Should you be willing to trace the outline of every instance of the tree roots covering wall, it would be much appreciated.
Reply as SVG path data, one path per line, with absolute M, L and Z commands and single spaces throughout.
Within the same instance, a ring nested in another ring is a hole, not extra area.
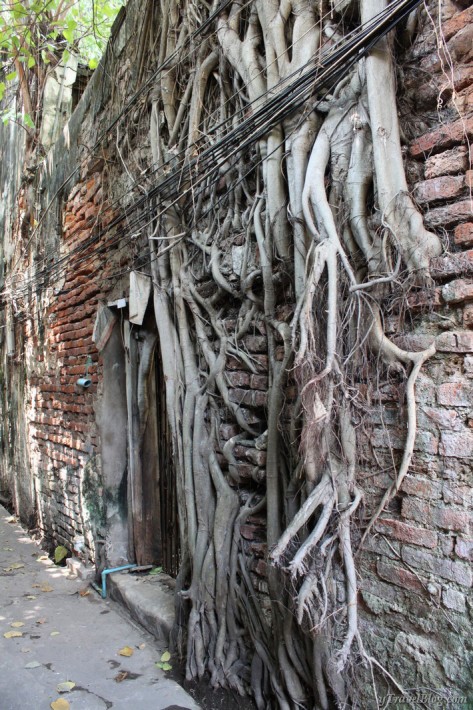
M 66 247 L 58 259 L 40 261 L 33 284 L 49 294 L 44 313 L 60 309 L 49 348 L 60 356 L 79 336 L 88 342 L 74 345 L 73 357 L 89 355 L 97 301 L 124 296 L 120 279 L 134 269 L 151 276 L 158 338 L 143 341 L 138 390 L 139 430 L 142 437 L 151 403 L 147 388 L 154 346 L 159 347 L 179 505 L 181 564 L 176 587 L 177 618 L 172 640 L 185 658 L 187 679 L 209 677 L 212 685 L 252 694 L 259 710 L 379 706 L 378 697 L 387 692 L 403 693 L 402 680 L 368 651 L 358 613 L 360 552 L 370 538 L 376 519 L 407 481 L 416 439 L 416 381 L 425 362 L 435 354 L 434 338 L 423 338 L 423 349 L 403 349 L 386 326 L 392 314 L 402 313 L 408 298 L 431 293 L 430 260 L 441 253 L 440 238 L 426 229 L 405 178 L 397 105 L 397 55 L 415 36 L 416 0 L 343 0 L 338 5 L 310 0 L 237 0 L 224 2 L 145 0 L 129 4 L 123 31 L 115 28 L 110 49 L 71 120 L 71 142 L 66 132 L 63 143 L 68 162 L 57 176 L 48 161 L 49 206 L 32 221 L 25 249 L 60 215 Z M 378 456 L 367 419 L 385 425 L 382 401 L 376 414 L 369 392 L 388 381 L 399 395 L 400 445 Z M 75 360 L 67 410 L 81 418 L 76 430 L 89 432 L 83 407 L 93 419 L 92 400 L 73 389 L 83 363 Z M 424 569 L 471 587 L 464 563 L 458 575 L 415 549 Z M 118 104 L 113 80 L 131 85 L 130 76 L 137 85 L 116 119 L 103 115 Z M 370 474 L 390 475 L 385 492 L 375 501 L 367 493 Z M 418 530 L 429 549 L 438 543 L 434 532 L 398 523 L 408 544 Z M 439 131 L 444 150 L 462 141 L 466 125 L 457 119 L 455 141 Z M 248 546 L 248 527 L 262 523 L 264 538 Z M 464 348 L 455 334 L 449 353 L 471 352 L 471 336 Z M 78 186 L 66 175 L 84 157 Z M 423 588 L 418 575 L 406 573 L 408 590 Z M 8 296 L 30 287 L 11 277 Z M 448 606 L 460 610 L 465 597 L 454 591 Z M 95 447 L 95 431 L 90 447 L 72 442 L 83 458 Z M 423 648 L 404 637 L 418 661 Z M 80 329 L 68 324 L 80 306 Z M 101 366 L 94 350 L 93 385 Z M 398 584 L 391 566 L 382 579 Z M 49 444 L 56 433 L 37 429 Z
M 272 0 L 225 3 L 216 20 L 217 31 L 202 31 L 202 6 L 162 1 L 159 37 L 161 71 L 153 89 L 150 133 L 158 185 L 153 194 L 153 217 L 149 226 L 155 309 L 167 385 L 167 403 L 179 480 L 183 562 L 178 584 L 179 618 L 189 620 L 178 642 L 186 639 L 187 678 L 201 677 L 208 671 L 212 683 L 245 692 L 250 685 L 258 706 L 288 708 L 356 704 L 356 665 L 378 670 L 379 663 L 365 652 L 358 622 L 356 549 L 373 524 L 359 515 L 364 492 L 357 486 L 358 436 L 363 424 L 364 403 L 360 386 L 384 368 L 404 382 L 407 419 L 404 451 L 394 482 L 382 499 L 377 513 L 397 491 L 409 467 L 416 430 L 415 381 L 424 361 L 435 352 L 433 346 L 416 353 L 400 349 L 385 335 L 383 321 L 393 290 L 430 284 L 429 259 L 442 251 L 438 237 L 424 229 L 421 216 L 408 193 L 401 152 L 396 102 L 394 36 L 383 37 L 368 56 L 350 62 L 316 93 L 297 94 L 297 80 L 314 67 L 313 88 L 326 65 L 361 23 L 368 26 L 383 8 L 382 2 L 366 0 L 338 12 L 309 0 Z M 268 366 L 267 429 L 257 431 L 229 395 L 225 364 L 232 357 L 253 373 L 258 371 L 243 342 L 256 321 L 266 325 Z M 262 609 L 241 548 L 241 525 L 258 511 L 266 511 L 269 607 Z M 266 480 L 249 495 L 241 495 L 234 454 L 236 444 L 266 450 Z M 237 427 L 237 433 L 225 443 L 220 437 L 223 410 Z M 291 381 L 299 386 L 288 417 L 284 390 Z M 224 323 L 230 315 L 237 324 L 230 335 Z

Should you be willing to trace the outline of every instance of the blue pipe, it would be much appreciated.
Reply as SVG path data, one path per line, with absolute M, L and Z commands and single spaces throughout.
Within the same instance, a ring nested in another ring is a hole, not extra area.
M 127 564 L 119 567 L 111 568 L 106 569 L 101 572 L 102 584 L 102 588 L 101 595 L 104 600 L 107 596 L 106 581 L 106 576 L 111 573 L 134 568 L 138 566 L 137 564 Z

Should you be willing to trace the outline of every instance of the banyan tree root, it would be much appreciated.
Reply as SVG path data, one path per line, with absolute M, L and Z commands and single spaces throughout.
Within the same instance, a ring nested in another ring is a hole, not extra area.
M 395 482 L 385 494 L 375 515 L 397 491 L 410 465 L 416 429 L 415 379 L 434 348 L 415 354 L 400 349 L 384 335 L 382 304 L 405 269 L 410 282 L 427 283 L 429 258 L 441 251 L 438 238 L 424 229 L 421 218 L 407 192 L 399 141 L 393 65 L 389 40 L 366 59 L 361 59 L 315 108 L 308 104 L 275 126 L 242 154 L 231 144 L 209 181 L 199 175 L 199 154 L 244 118 L 255 112 L 314 57 L 343 34 L 342 18 L 312 0 L 254 0 L 225 4 L 218 16 L 216 31 L 197 41 L 196 27 L 203 18 L 201 4 L 162 0 L 154 6 L 160 17 L 160 62 L 167 60 L 152 89 L 151 141 L 155 171 L 166 174 L 178 159 L 184 176 L 178 193 L 156 204 L 156 221 L 149 227 L 155 307 L 166 384 L 167 404 L 177 474 L 183 571 L 178 580 L 179 619 L 187 617 L 187 678 L 210 676 L 212 685 L 232 686 L 239 694 L 251 690 L 259 708 L 329 708 L 332 702 L 356 705 L 355 686 L 348 681 L 355 659 L 376 666 L 363 648 L 357 612 L 357 573 L 353 548 L 361 539 L 353 519 L 363 495 L 357 483 L 357 365 L 362 361 L 406 377 L 407 434 L 404 454 Z M 266 326 L 268 349 L 267 429 L 263 434 L 231 397 L 225 373 L 229 357 L 257 375 L 258 365 L 244 347 L 244 338 L 257 321 Z M 262 609 L 240 532 L 247 517 L 266 510 L 269 600 Z M 240 444 L 267 452 L 264 486 L 257 466 L 249 493 L 241 481 L 234 448 Z M 285 382 L 294 375 L 301 391 L 287 432 L 281 428 Z M 365 22 L 383 8 L 377 0 L 361 0 L 361 14 Z M 239 432 L 226 441 L 220 438 L 221 424 L 231 418 Z M 280 313 L 288 300 L 294 307 L 291 325 Z M 236 326 L 230 333 L 224 324 L 229 312 Z M 184 167 L 194 161 L 195 172 L 184 173 Z

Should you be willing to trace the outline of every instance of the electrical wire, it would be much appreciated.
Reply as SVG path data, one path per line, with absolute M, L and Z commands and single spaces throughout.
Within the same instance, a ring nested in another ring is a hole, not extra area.
M 86 258 L 91 258 L 118 244 L 124 233 L 119 229 L 113 239 L 101 243 L 103 236 L 126 221 L 128 228 L 138 232 L 150 224 L 143 219 L 157 220 L 171 206 L 192 192 L 196 197 L 206 189 L 206 184 L 234 167 L 235 162 L 222 173 L 222 166 L 232 158 L 237 161 L 239 155 L 253 145 L 273 127 L 298 110 L 317 92 L 335 85 L 361 57 L 366 55 L 381 37 L 392 29 L 418 4 L 420 0 L 400 0 L 387 8 L 369 23 L 351 34 L 330 51 L 322 51 L 317 64 L 306 71 L 299 69 L 288 78 L 297 77 L 287 86 L 283 88 L 286 78 L 270 92 L 274 95 L 251 116 L 203 151 L 199 157 L 186 162 L 184 156 L 180 164 L 145 194 L 125 209 L 124 213 L 118 216 L 103 230 L 99 231 L 53 265 L 41 270 L 32 278 L 23 282 L 22 286 L 14 291 L 19 296 L 34 285 L 45 285 L 47 280 L 58 279 L 61 271 L 73 265 L 77 266 Z M 170 200 L 171 204 L 158 213 L 145 206 L 157 201 L 161 202 Z M 180 189 L 183 182 L 187 181 L 191 184 L 184 192 Z M 230 120 L 226 118 L 213 132 Z M 98 243 L 97 248 L 89 253 L 90 247 Z M 134 221 L 130 221 L 130 216 L 135 213 Z M 227 149 L 233 145 L 230 155 Z M 256 168 L 254 164 L 248 172 Z M 11 297 L 12 283 L 9 289 Z

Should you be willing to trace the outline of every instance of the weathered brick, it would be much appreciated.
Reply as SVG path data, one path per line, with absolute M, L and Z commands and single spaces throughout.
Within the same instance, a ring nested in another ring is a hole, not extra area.
M 473 22 L 473 6 L 464 10 L 463 12 L 456 14 L 450 19 L 442 23 L 442 31 L 444 38 L 448 41 L 456 34 Z
M 459 223 L 459 222 L 472 219 L 473 215 L 472 202 L 468 199 L 464 199 L 445 206 L 429 209 L 424 216 L 424 220 L 427 227 L 432 228 L 445 227 L 449 227 Z
M 250 382 L 250 388 L 258 390 L 266 391 L 268 387 L 268 377 L 264 375 L 251 375 Z
M 463 485 L 452 482 L 445 482 L 443 486 L 443 497 L 446 503 L 450 503 L 467 507 L 471 507 L 473 504 L 473 488 L 467 485 Z
M 473 250 L 469 250 L 461 252 L 453 253 L 432 259 L 430 263 L 431 275 L 435 278 L 441 279 L 459 275 L 473 273 Z
M 460 196 L 465 191 L 465 177 L 462 175 L 452 175 L 433 178 L 417 183 L 414 188 L 414 196 L 417 202 L 421 204 L 450 199 Z
M 428 158 L 425 162 L 425 176 L 426 180 L 445 175 L 460 173 L 466 170 L 468 166 L 468 152 L 465 146 L 460 146 Z
M 452 331 L 450 332 L 445 332 L 438 336 L 435 341 L 437 352 L 445 352 L 466 353 L 473 352 L 473 333 L 469 331 Z
M 442 594 L 442 601 L 444 605 L 448 608 L 461 613 L 466 610 L 466 605 L 465 596 L 461 593 L 456 590 L 452 589 L 445 589 Z
M 441 435 L 440 454 L 447 457 L 466 458 L 473 456 L 473 433 L 468 431 L 462 432 L 451 432 L 443 431 Z
M 437 546 L 437 536 L 435 532 L 421 528 L 415 527 L 396 520 L 383 518 L 378 520 L 374 528 L 379 532 L 392 536 L 401 541 L 433 549 Z
M 414 309 L 419 308 L 431 308 L 442 305 L 441 288 L 436 287 L 432 289 L 424 289 L 419 291 L 415 291 L 409 294 L 407 298 L 407 302 L 409 307 Z
M 473 222 L 463 222 L 463 224 L 459 224 L 455 229 L 453 233 L 453 237 L 457 245 L 467 247 L 473 245 Z
M 267 339 L 263 336 L 257 336 L 249 335 L 244 337 L 243 341 L 246 347 L 250 353 L 265 353 L 267 350 Z
M 421 351 L 429 348 L 433 340 L 433 336 L 422 333 L 412 333 L 408 334 L 404 334 L 393 337 L 393 341 L 400 347 L 409 351 L 414 352 Z
M 381 560 L 379 560 L 377 564 L 377 571 L 379 576 L 386 581 L 408 590 L 420 593 L 424 592 L 424 588 L 417 576 L 403 567 L 401 567 L 387 563 Z
M 443 149 L 451 147 L 458 143 L 462 143 L 466 135 L 470 138 L 473 134 L 473 117 L 470 117 L 465 120 L 462 118 L 448 124 L 445 124 L 434 130 L 425 134 L 416 140 L 410 147 L 410 154 L 414 157 L 420 157 L 424 154 L 429 153 L 438 153 Z
M 422 550 L 404 546 L 401 553 L 403 561 L 412 567 L 430 573 L 434 575 L 457 583 L 466 587 L 471 587 L 473 582 L 473 573 L 470 567 L 462 562 L 442 558 Z
M 235 458 L 243 458 L 259 466 L 263 466 L 266 462 L 266 451 L 260 450 L 253 448 L 247 448 L 243 446 L 236 445 L 233 450 Z
M 365 541 L 363 546 L 363 550 L 374 553 L 378 557 L 388 558 L 399 561 L 400 557 L 400 541 L 393 539 L 391 535 L 389 540 L 381 535 L 369 535 Z
M 466 304 L 463 310 L 463 323 L 464 327 L 471 328 L 473 328 L 473 304 Z
M 264 407 L 266 404 L 266 393 L 252 390 L 232 389 L 229 392 L 229 398 L 232 402 L 250 407 Z
M 433 404 L 435 401 L 435 385 L 432 379 L 423 373 L 421 372 L 418 377 L 416 382 L 415 389 L 416 399 L 419 404 Z M 430 338 L 430 343 L 432 342 L 432 338 Z
M 473 399 L 473 386 L 465 380 L 461 381 L 447 382 L 439 385 L 437 392 L 438 403 L 450 406 L 471 406 Z
M 457 411 L 456 410 L 430 407 L 425 407 L 420 411 L 418 413 L 419 424 L 425 415 L 426 417 L 442 429 L 449 429 L 454 430 L 461 427 L 461 421 Z
M 401 485 L 401 490 L 407 494 L 427 499 L 440 499 L 441 495 L 442 487 L 439 481 L 423 478 L 417 476 L 407 475 L 404 479 Z
M 455 548 L 455 552 L 457 556 L 466 560 L 473 561 L 473 539 L 468 539 L 457 537 Z
M 387 430 L 378 428 L 374 428 L 372 433 L 371 442 L 375 448 L 392 448 L 396 450 L 402 450 L 405 446 L 405 437 L 400 433 L 391 430 Z M 414 451 L 420 451 L 434 455 L 438 453 L 438 437 L 432 432 L 418 430 L 416 436 L 414 446 Z
M 448 303 L 453 304 L 473 299 L 473 282 L 462 279 L 457 279 L 443 286 L 442 291 L 442 298 Z
M 228 424 L 222 424 L 219 429 L 220 436 L 223 440 L 227 440 L 235 436 L 239 433 L 240 429 L 236 425 Z
M 249 373 L 240 371 L 226 372 L 226 378 L 230 386 L 235 387 L 245 387 L 249 386 L 250 382 L 250 377 Z
M 409 497 L 402 500 L 402 516 L 407 519 L 412 520 L 431 527 L 438 527 L 443 529 L 466 533 L 470 530 L 472 523 L 473 515 L 468 511 L 448 507 L 442 508 L 433 506 L 428 502 Z
M 435 509 L 432 512 L 433 523 L 439 527 L 445 529 L 468 533 L 472 523 L 472 516 L 467 510 L 460 510 L 448 507 Z

